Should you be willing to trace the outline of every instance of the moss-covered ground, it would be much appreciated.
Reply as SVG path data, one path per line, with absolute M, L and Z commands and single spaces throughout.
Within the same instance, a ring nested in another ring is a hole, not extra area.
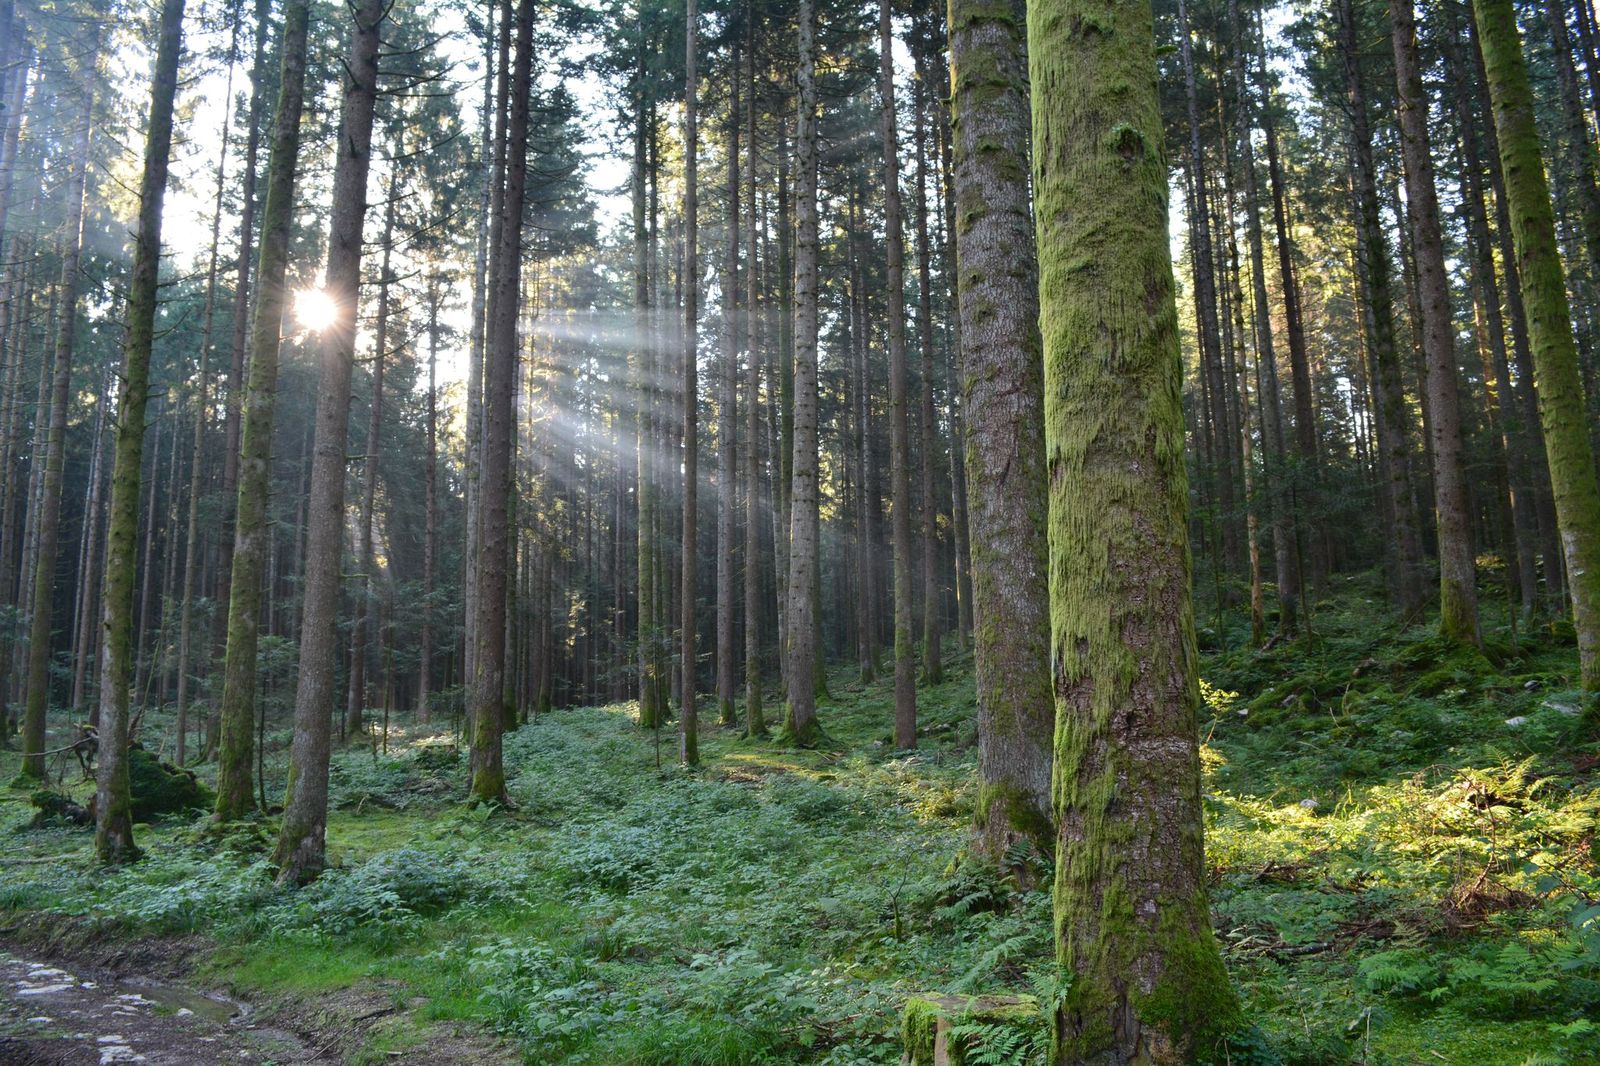
M 916 993 L 1053 996 L 1048 894 L 1021 890 L 959 860 L 976 796 L 971 664 L 950 647 L 947 683 L 921 692 L 921 748 L 910 754 L 891 748 L 892 692 L 887 682 L 864 687 L 843 670 L 831 676 L 824 748 L 800 752 L 703 726 L 701 770 L 672 766 L 673 739 L 639 731 L 630 705 L 553 712 L 506 738 L 511 811 L 467 807 L 465 762 L 446 737 L 398 721 L 385 754 L 362 744 L 335 756 L 330 843 L 334 868 L 310 889 L 277 890 L 265 863 L 271 818 L 217 839 L 182 818 L 139 827 L 146 860 L 122 872 L 96 869 L 86 829 L 24 829 L 33 812 L 25 792 L 6 793 L 0 820 L 0 921 L 48 911 L 131 938 L 200 933 L 206 944 L 195 977 L 257 1002 L 377 989 L 395 1006 L 356 1058 L 426 1062 L 430 1027 L 451 1022 L 496 1032 L 533 1063 L 895 1063 L 900 1058 L 899 1010 Z M 1600 1063 L 1600 743 L 1573 690 L 1577 653 L 1560 625 L 1512 632 L 1490 617 L 1486 654 L 1449 649 L 1423 623 L 1405 631 L 1388 621 L 1374 578 L 1342 579 L 1316 610 L 1312 639 L 1247 651 L 1241 630 L 1205 632 L 1203 732 L 1213 916 L 1249 1022 L 1215 1063 L 1532 1064 Z M 1035 1062 L 1041 1034 L 970 1023 L 967 1061 Z M 282 735 L 269 737 L 269 777 L 280 783 Z M 63 786 L 81 800 L 89 790 L 72 763 Z M 158 748 L 160 717 L 150 717 L 145 740 Z M 15 775 L 15 755 L 5 755 L 0 781 Z

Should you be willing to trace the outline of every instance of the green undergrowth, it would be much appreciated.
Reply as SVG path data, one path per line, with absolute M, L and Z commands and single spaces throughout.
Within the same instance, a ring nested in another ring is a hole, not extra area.
M 25 829 L 27 802 L 1 806 L 0 908 L 53 913 L 133 934 L 201 933 L 212 943 L 201 976 L 261 999 L 380 989 L 400 1008 L 379 1041 L 402 1049 L 437 1022 L 464 1022 L 495 1031 L 536 1063 L 897 1063 L 901 1008 L 919 994 L 1059 997 L 1050 948 L 1049 897 L 959 860 L 976 798 L 971 660 L 951 653 L 949 682 L 920 692 L 922 746 L 913 754 L 893 749 L 889 681 L 863 686 L 842 670 L 831 677 L 823 746 L 800 751 L 703 727 L 703 767 L 687 772 L 672 765 L 675 737 L 639 731 L 630 705 L 553 712 L 505 738 L 511 810 L 465 806 L 466 761 L 447 737 L 395 732 L 388 752 L 357 746 L 335 755 L 329 828 L 332 869 L 300 892 L 277 889 L 266 864 L 272 818 L 217 836 L 176 818 L 140 828 L 148 859 L 122 872 L 95 870 L 83 829 Z M 1558 628 L 1511 634 L 1488 623 L 1486 652 L 1464 652 L 1391 624 L 1366 579 L 1317 604 L 1311 640 L 1207 653 L 1202 720 L 1213 912 L 1249 1025 L 1211 1060 L 1231 1064 L 1576 1064 L 1600 1061 L 1600 883 L 1596 744 L 1572 689 L 1576 652 Z M 965 1062 L 1036 1062 L 1049 1040 L 1035 1023 L 971 1026 L 961 1032 Z

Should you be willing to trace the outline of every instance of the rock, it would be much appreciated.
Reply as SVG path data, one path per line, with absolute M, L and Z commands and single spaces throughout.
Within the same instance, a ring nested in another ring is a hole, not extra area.
M 1518 728 L 1528 722 L 1528 717 L 1520 715 L 1506 719 L 1504 723 L 1508 728 Z
M 1299 802 L 1300 807 L 1308 811 L 1314 811 L 1318 809 L 1319 803 L 1317 799 L 1308 797 Z

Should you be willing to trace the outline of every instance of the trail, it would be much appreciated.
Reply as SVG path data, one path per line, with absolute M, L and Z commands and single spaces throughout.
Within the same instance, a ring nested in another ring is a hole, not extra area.
M 152 1066 L 215 1066 L 220 1063 L 304 1063 L 336 1061 L 289 1032 L 253 1022 L 248 1004 L 162 982 L 132 978 L 104 978 L 0 951 L 0 1062 L 10 1066 L 94 1066 L 118 1063 L 146 1063 Z

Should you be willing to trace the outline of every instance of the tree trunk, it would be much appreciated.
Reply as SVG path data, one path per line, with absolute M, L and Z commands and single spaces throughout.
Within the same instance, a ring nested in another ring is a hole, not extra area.
M 1391 594 L 1402 616 L 1412 616 L 1423 604 L 1421 540 L 1413 507 L 1410 446 L 1399 355 L 1396 349 L 1389 259 L 1380 218 L 1365 90 L 1360 69 L 1356 26 L 1352 0 L 1341 0 L 1340 13 L 1346 85 L 1351 117 L 1351 141 L 1359 271 L 1365 278 L 1366 329 L 1378 418 L 1378 437 L 1388 474 L 1386 493 L 1394 530 L 1388 541 L 1394 556 Z
M 286 304 L 285 279 L 295 200 L 301 113 L 303 109 L 309 0 L 294 0 L 284 9 L 280 85 L 269 156 L 266 195 L 263 208 L 255 304 L 250 333 L 249 377 L 243 403 L 231 569 L 223 691 L 220 707 L 216 817 L 223 822 L 239 819 L 256 805 L 251 779 L 257 679 L 257 653 L 263 569 L 268 545 L 267 505 L 271 484 L 270 455 L 281 329 Z
M 909 477 L 908 376 L 906 352 L 903 265 L 904 256 L 893 69 L 892 0 L 879 0 L 879 91 L 887 244 L 886 293 L 890 374 L 890 411 L 895 667 L 894 745 L 901 749 L 916 747 L 915 655 L 913 645 L 913 552 L 911 522 L 912 501 Z
M 1236 572 L 1244 559 L 1235 519 L 1237 510 L 1232 475 L 1237 435 L 1230 423 L 1224 382 L 1210 211 L 1188 12 L 1185 0 L 1178 0 L 1179 46 L 1184 75 L 1188 130 L 1188 166 L 1193 186 L 1189 197 L 1191 257 L 1195 282 L 1196 326 L 1209 409 L 1204 416 L 1213 428 L 1216 451 L 1212 465 L 1212 478 L 1216 486 L 1225 565 Z
M 755 29 L 755 0 L 747 0 L 744 8 L 746 53 L 750 82 L 746 107 L 748 127 L 747 212 L 748 219 L 745 324 L 748 352 L 745 387 L 746 444 L 744 454 L 745 517 L 743 575 L 744 584 L 745 732 L 750 739 L 767 735 L 763 703 L 761 656 L 762 576 L 760 542 L 762 499 L 760 469 L 761 425 L 759 395 L 763 343 L 760 279 L 757 269 L 759 216 L 757 196 L 758 168 Z
M 737 722 L 735 707 L 735 546 L 736 476 L 738 468 L 737 423 L 738 364 L 740 343 L 738 334 L 740 193 L 739 175 L 740 87 L 741 76 L 738 41 L 733 44 L 730 75 L 731 89 L 727 135 L 726 248 L 722 271 L 723 362 L 720 369 L 717 408 L 718 488 L 717 505 L 716 636 L 716 691 L 720 724 L 729 728 Z
M 815 14 L 813 0 L 800 0 L 798 23 L 798 101 L 795 174 L 796 258 L 794 281 L 793 395 L 790 469 L 787 596 L 787 668 L 785 672 L 788 700 L 784 734 L 796 744 L 811 747 L 821 736 L 816 710 L 815 670 L 818 656 L 815 594 L 818 560 L 817 534 L 819 457 L 818 440 L 818 102 L 815 78 Z
M 1196 705 L 1198 700 L 1187 541 L 1180 353 L 1168 235 L 1166 167 L 1150 4 L 1140 2 L 1107 9 L 1070 1 L 1028 11 L 1049 499 L 1052 664 L 1056 709 L 1054 796 L 1059 827 L 1054 895 L 1057 962 L 1072 981 L 1055 1009 L 1055 1062 L 1176 1062 L 1212 1055 L 1240 1015 L 1210 927 L 1203 849 Z
M 696 0 L 687 0 L 685 42 L 686 77 L 684 135 L 684 222 L 682 414 L 683 482 L 680 575 L 680 681 L 679 760 L 685 767 L 698 765 L 697 667 L 698 531 L 698 338 L 699 284 L 697 158 L 698 148 L 697 95 L 698 14 Z
M 163 0 L 160 13 L 133 260 L 129 276 L 124 351 L 109 509 L 105 579 L 105 611 L 96 798 L 96 854 L 103 864 L 130 862 L 140 855 L 133 838 L 128 760 L 131 633 L 141 467 L 160 265 L 162 209 L 168 174 L 185 0 Z
M 422 723 L 431 722 L 431 700 L 433 688 L 434 627 L 438 530 L 439 518 L 437 478 L 438 448 L 437 424 L 438 420 L 437 360 L 440 337 L 439 311 L 442 300 L 439 273 L 429 276 L 427 297 L 428 381 L 426 404 L 425 522 L 423 560 L 423 605 L 419 638 L 417 716 Z
M 1498 440 L 1509 494 L 1516 580 L 1522 614 L 1530 618 L 1538 604 L 1537 521 L 1534 511 L 1528 428 L 1515 404 L 1506 340 L 1506 325 L 1501 306 L 1483 186 L 1483 155 L 1467 77 L 1460 63 L 1462 56 L 1453 8 L 1447 33 L 1446 63 L 1463 75 L 1453 78 L 1456 115 L 1461 138 L 1464 202 L 1471 248 L 1472 272 L 1484 321 L 1482 336 L 1489 350 L 1484 379 L 1491 396 L 1490 419 Z M 1514 273 L 1514 259 L 1508 258 L 1504 267 Z
M 479 485 L 476 648 L 470 649 L 476 663 L 472 691 L 472 798 L 476 803 L 507 803 L 501 741 L 506 722 L 506 641 L 510 553 L 509 506 L 514 425 L 513 398 L 518 357 L 517 326 L 521 287 L 521 255 L 529 121 L 534 4 L 524 0 L 517 7 L 516 54 L 509 76 L 509 107 L 506 124 L 504 188 L 499 191 L 498 233 L 490 266 L 484 354 L 482 473 Z
M 372 601 L 374 597 L 375 565 L 373 554 L 373 526 L 381 442 L 384 378 L 390 314 L 390 289 L 393 279 L 391 268 L 396 191 L 392 180 L 386 195 L 379 286 L 379 296 L 372 370 L 372 390 L 363 469 L 363 493 L 357 530 L 355 608 L 351 632 L 350 662 L 345 715 L 341 735 L 353 739 L 362 732 L 367 689 L 366 664 Z
M 333 183 L 325 291 L 336 311 L 320 338 L 315 434 L 308 507 L 299 662 L 287 803 L 273 857 L 280 883 L 301 884 L 316 878 L 324 866 L 331 722 L 335 709 L 336 627 L 342 556 L 349 411 L 374 110 L 376 104 L 380 34 L 388 9 L 382 0 L 361 0 L 352 11 L 351 45 L 344 65 L 345 82 Z
M 1582 686 L 1592 699 L 1600 693 L 1600 491 L 1586 425 L 1584 396 L 1549 192 L 1543 169 L 1532 94 L 1511 0 L 1473 0 L 1484 66 L 1490 90 L 1526 312 L 1554 499 L 1565 555 L 1578 644 Z
M 1390 0 L 1401 138 L 1409 220 L 1413 234 L 1422 316 L 1420 325 L 1427 371 L 1425 382 L 1430 407 L 1440 583 L 1441 633 L 1450 640 L 1481 646 L 1469 493 L 1464 462 L 1453 325 L 1434 170 L 1428 133 L 1428 109 L 1417 48 L 1413 0 Z
M 218 160 L 199 367 L 194 409 L 194 423 L 190 454 L 190 476 L 187 495 L 186 529 L 178 641 L 176 711 L 176 762 L 180 767 L 186 764 L 189 685 L 194 599 L 200 562 L 200 501 L 203 484 L 205 430 L 210 418 L 210 358 L 213 345 L 219 264 L 220 229 L 226 186 L 226 169 L 232 98 L 233 67 L 236 60 L 239 23 L 236 15 L 232 30 Z
M 934 378 L 936 370 L 931 304 L 931 270 L 928 226 L 926 102 L 921 87 L 927 80 L 925 69 L 919 77 L 913 103 L 915 116 L 914 135 L 917 166 L 915 232 L 919 280 L 917 319 L 921 365 L 919 431 L 921 442 L 920 468 L 921 582 L 923 589 L 923 682 L 932 685 L 944 682 L 941 652 L 941 620 L 943 601 L 938 562 L 938 502 L 934 489 L 938 453 L 940 449 L 934 402 Z
M 265 108 L 269 53 L 267 46 L 271 0 L 255 0 L 255 28 L 247 139 L 241 192 L 240 241 L 235 280 L 230 362 L 226 392 L 222 479 L 219 495 L 223 510 L 217 537 L 216 594 L 211 643 L 214 655 L 224 655 L 228 643 L 238 480 L 242 458 L 242 429 L 248 346 L 253 344 L 251 278 L 259 153 L 263 112 Z M 220 744 L 221 708 L 219 704 L 208 728 L 207 756 Z M 284 23 L 287 28 L 290 5 L 284 5 Z
M 975 827 L 976 847 L 993 862 L 1003 862 L 1015 840 L 1027 840 L 1045 855 L 1055 844 L 1050 782 L 1055 708 L 1049 672 L 1050 615 L 1047 584 L 1046 491 L 1038 276 L 1026 175 L 1030 133 L 1025 24 L 1009 7 L 999 14 L 981 0 L 951 0 L 948 36 L 952 69 L 953 184 L 961 224 L 956 234 L 963 404 L 967 411 L 965 453 L 969 493 L 980 785 Z
M 35 532 L 26 691 L 23 723 L 21 777 L 42 781 L 45 777 L 44 758 L 47 710 L 49 705 L 53 593 L 59 544 L 66 427 L 70 394 L 87 179 L 93 119 L 94 92 L 92 87 L 101 41 L 100 31 L 96 29 L 82 63 L 88 75 L 82 87 L 83 99 L 72 151 L 72 169 L 67 179 L 57 322 L 40 490 L 33 521 Z

